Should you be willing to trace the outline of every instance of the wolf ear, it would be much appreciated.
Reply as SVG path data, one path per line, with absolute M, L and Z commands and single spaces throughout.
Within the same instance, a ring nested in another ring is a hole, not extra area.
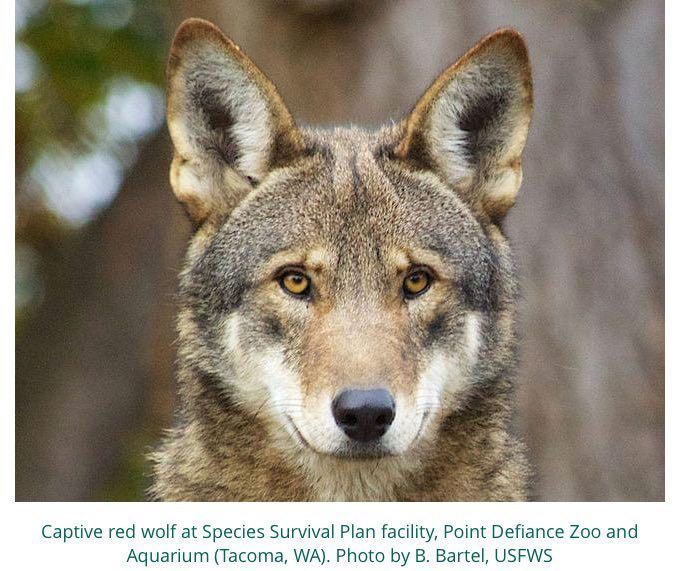
M 175 150 L 170 176 L 175 195 L 185 207 L 194 224 L 199 225 L 214 212 L 228 212 L 273 168 L 291 162 L 302 150 L 301 137 L 290 114 L 273 85 L 239 48 L 210 23 L 199 19 L 188 19 L 180 26 L 173 41 L 168 67 L 168 95 L 167 114 L 168 126 Z
M 414 163 L 421 168 L 431 168 L 437 172 L 466 200 L 474 207 L 483 210 L 492 220 L 500 221 L 513 204 L 521 182 L 521 154 L 524 147 L 532 111 L 532 81 L 527 51 L 524 41 L 517 32 L 507 29 L 498 31 L 486 37 L 454 64 L 439 76 L 416 105 L 405 123 L 405 134 L 394 151 L 397 157 Z

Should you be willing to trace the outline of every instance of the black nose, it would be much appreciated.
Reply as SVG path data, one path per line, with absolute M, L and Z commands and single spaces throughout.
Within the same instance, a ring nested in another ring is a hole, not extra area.
M 337 424 L 351 439 L 361 442 L 368 442 L 376 440 L 384 435 L 394 420 L 395 412 L 395 405 L 392 395 L 385 389 L 358 390 L 354 389 L 344 391 L 335 398 L 332 404 L 333 415 Z

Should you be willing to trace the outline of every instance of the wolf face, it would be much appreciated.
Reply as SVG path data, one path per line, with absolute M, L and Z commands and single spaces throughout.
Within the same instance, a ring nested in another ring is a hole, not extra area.
M 471 395 L 511 366 L 514 359 L 514 310 L 516 287 L 510 252 L 499 225 L 517 194 L 521 179 L 520 156 L 525 143 L 532 106 L 531 80 L 525 45 L 518 34 L 505 29 L 487 37 L 435 81 L 403 122 L 371 133 L 357 129 L 312 130 L 298 128 L 272 84 L 236 46 L 208 22 L 189 19 L 176 34 L 169 66 L 168 121 L 175 151 L 170 177 L 173 189 L 195 226 L 181 281 L 182 307 L 179 320 L 180 368 L 232 402 L 287 455 L 327 456 L 346 461 L 412 456 L 435 440 L 444 420 L 465 406 Z M 183 391 L 184 408 L 191 409 L 195 396 Z

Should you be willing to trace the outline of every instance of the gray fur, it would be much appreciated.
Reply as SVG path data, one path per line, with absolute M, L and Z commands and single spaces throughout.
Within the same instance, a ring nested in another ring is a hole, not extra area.
M 154 454 L 154 480 L 150 496 L 166 500 L 525 500 L 527 469 L 520 444 L 508 433 L 512 382 L 516 360 L 515 315 L 517 288 L 511 253 L 500 227 L 501 214 L 482 199 L 484 175 L 479 174 L 472 188 L 457 190 L 439 164 L 421 147 L 403 145 L 415 130 L 407 121 L 372 133 L 360 129 L 296 130 L 294 153 L 287 149 L 285 163 L 273 168 L 248 190 L 238 189 L 239 201 L 223 200 L 198 224 L 181 278 L 178 370 L 180 401 L 175 426 Z M 378 382 L 393 387 L 417 414 L 430 407 L 422 419 L 423 432 L 397 454 L 347 458 L 337 445 L 337 455 L 301 445 L 285 430 L 283 417 L 309 405 L 310 394 L 322 399 L 346 386 Z M 461 121 L 477 157 L 484 152 L 479 140 L 494 140 L 493 148 L 483 157 L 484 168 L 493 170 L 497 147 L 512 138 L 506 116 L 519 87 L 477 96 Z M 309 252 L 321 250 L 324 256 L 317 287 L 308 301 L 287 299 L 266 275 L 268 263 L 282 252 Z M 431 292 L 411 304 L 400 299 L 400 278 L 394 274 L 394 252 L 426 252 L 442 265 Z M 243 363 L 255 363 L 272 349 L 284 356 L 284 368 L 300 383 L 300 399 L 278 399 L 243 373 Z M 456 390 L 422 396 L 416 384 L 438 354 L 447 356 L 461 368 L 449 374 Z M 472 318 L 479 323 L 478 346 L 471 349 L 467 328 Z M 242 149 L 229 148 L 228 169 Z M 417 135 L 427 145 L 427 121 Z M 211 30 L 196 22 L 204 37 Z M 493 124 L 502 126 L 488 139 Z M 230 192 L 226 186 L 210 192 Z M 237 317 L 237 330 L 228 324 Z

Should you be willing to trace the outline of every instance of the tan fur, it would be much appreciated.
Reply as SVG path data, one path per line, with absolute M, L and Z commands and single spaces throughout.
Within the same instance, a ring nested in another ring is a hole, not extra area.
M 180 27 L 170 56 L 168 119 L 177 154 L 170 170 L 174 191 L 197 226 L 182 275 L 178 366 L 180 401 L 176 426 L 154 454 L 153 498 L 173 500 L 524 500 L 527 472 L 520 445 L 509 433 L 512 378 L 516 355 L 515 323 L 516 284 L 510 251 L 499 225 L 520 184 L 520 157 L 531 111 L 530 77 L 525 46 L 516 32 L 504 30 L 487 37 L 437 80 L 403 123 L 370 134 L 357 128 L 320 131 L 297 128 L 274 87 L 241 51 L 210 24 L 192 19 Z M 331 403 L 341 391 L 382 387 L 393 395 L 396 413 L 392 425 L 374 446 L 361 447 L 349 440 L 333 419 Z M 304 300 L 284 292 L 278 278 L 288 267 L 304 273 L 314 287 Z M 416 268 L 425 268 L 432 281 L 423 295 L 410 299 L 403 291 L 404 278 Z

